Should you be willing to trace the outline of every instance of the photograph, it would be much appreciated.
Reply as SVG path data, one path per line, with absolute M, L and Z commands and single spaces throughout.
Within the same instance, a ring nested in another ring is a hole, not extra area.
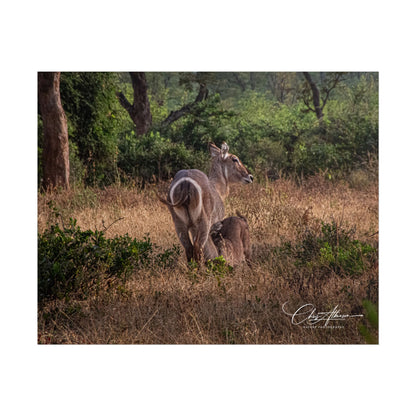
M 379 72 L 154 72 L 37 72 L 37 269 L 37 344 L 119 344 L 210 345 L 343 344 L 379 344 Z

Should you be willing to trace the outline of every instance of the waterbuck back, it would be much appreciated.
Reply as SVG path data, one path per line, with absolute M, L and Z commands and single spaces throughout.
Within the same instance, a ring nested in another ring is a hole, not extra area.
M 167 205 L 172 216 L 177 234 L 185 250 L 187 261 L 193 259 L 198 262 L 202 261 L 202 256 L 207 260 L 217 257 L 218 253 L 209 233 L 212 224 L 223 219 L 225 214 L 224 205 L 224 200 L 229 191 L 229 183 L 252 183 L 253 177 L 244 166 L 236 155 L 230 154 L 227 144 L 223 143 L 220 149 L 211 142 L 209 145 L 212 158 L 209 176 L 199 170 L 193 169 L 179 171 L 175 176 L 169 188 L 167 198 L 160 200 Z
M 251 248 L 248 223 L 245 217 L 238 213 L 236 214 L 239 216 L 232 216 L 214 224 L 213 225 L 210 232 L 211 237 L 218 251 L 218 255 L 223 256 L 227 263 L 234 267 L 246 260 L 247 264 L 251 266 Z

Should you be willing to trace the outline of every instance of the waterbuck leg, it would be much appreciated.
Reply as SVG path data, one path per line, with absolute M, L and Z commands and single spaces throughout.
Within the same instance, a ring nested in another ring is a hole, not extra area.
M 177 227 L 175 227 L 180 240 L 185 250 L 186 257 L 188 262 L 191 261 L 194 257 L 193 252 L 194 254 L 194 248 L 189 238 L 188 233 L 186 229 L 183 229 L 179 231 Z
M 209 221 L 203 220 L 199 222 L 198 227 L 193 227 L 191 232 L 194 237 L 194 242 L 193 240 L 194 248 L 194 256 L 196 261 L 200 262 L 202 259 L 202 253 L 204 256 L 204 260 L 206 261 L 214 258 L 218 256 L 217 250 L 209 234 Z
M 205 244 L 204 249 L 204 255 L 205 261 L 218 257 L 218 253 L 217 249 L 210 236 L 208 236 L 208 238 Z
M 188 262 L 192 260 L 193 258 L 193 254 L 194 250 L 193 246 L 189 237 L 187 225 L 182 222 L 173 210 L 174 209 L 170 209 L 171 212 L 175 226 L 175 229 L 180 241 L 183 246 L 185 250 L 186 257 Z
M 193 256 L 195 260 L 197 263 L 201 263 L 202 257 L 202 250 L 200 244 L 198 240 L 196 240 L 195 242 L 194 240 L 193 251 Z

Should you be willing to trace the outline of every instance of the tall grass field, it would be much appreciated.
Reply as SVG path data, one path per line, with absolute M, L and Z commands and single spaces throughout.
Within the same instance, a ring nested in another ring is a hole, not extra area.
M 38 344 L 361 344 L 378 342 L 378 179 L 362 172 L 344 181 L 329 179 L 321 174 L 299 182 L 288 179 L 232 187 L 226 202 L 227 216 L 240 212 L 248 219 L 253 253 L 252 268 L 244 264 L 231 268 L 221 258 L 202 266 L 187 263 L 168 210 L 156 197 L 166 193 L 168 183 L 143 187 L 114 185 L 106 188 L 75 187 L 70 191 L 38 194 L 38 269 Z

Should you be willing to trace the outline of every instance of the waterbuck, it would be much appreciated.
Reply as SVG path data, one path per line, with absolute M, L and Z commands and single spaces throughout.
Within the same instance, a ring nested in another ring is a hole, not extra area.
M 229 183 L 252 183 L 253 177 L 244 166 L 236 155 L 230 154 L 228 145 L 223 143 L 220 150 L 214 143 L 208 143 L 212 159 L 209 176 L 197 169 L 181 170 L 175 176 L 169 188 L 166 200 L 161 198 L 159 199 L 167 205 L 171 213 L 177 234 L 185 250 L 187 261 L 194 260 L 199 263 L 204 255 L 205 261 L 217 257 L 217 250 L 209 234 L 212 224 L 222 220 L 225 214 L 224 201 L 229 192 Z
M 238 211 L 236 216 L 229 217 L 212 225 L 210 232 L 210 235 L 218 251 L 218 255 L 223 256 L 227 263 L 234 267 L 245 260 L 250 267 L 251 265 L 251 248 L 248 223 L 246 219 Z

